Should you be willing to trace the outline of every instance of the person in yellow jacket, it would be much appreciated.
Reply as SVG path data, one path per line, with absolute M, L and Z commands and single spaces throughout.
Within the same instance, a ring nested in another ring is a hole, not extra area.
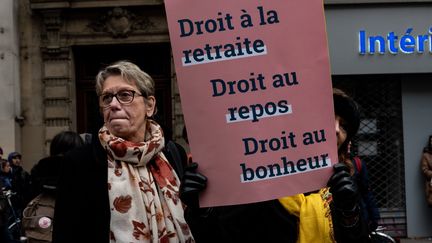
M 348 227 L 353 226 L 358 223 L 359 218 L 356 213 L 359 209 L 357 204 L 352 199 L 335 207 L 332 203 L 332 188 L 327 187 L 319 190 L 318 192 L 297 194 L 299 195 L 280 198 L 279 201 L 289 212 L 299 218 L 299 224 L 298 243 L 303 243 L 318 242 L 329 243 L 336 242 L 332 215 L 332 210 L 344 215 L 348 217 L 338 223 Z M 357 105 L 351 98 L 342 91 L 338 89 L 334 89 L 333 93 L 335 109 L 335 126 L 337 141 L 339 161 L 347 163 L 347 166 L 338 165 L 336 170 L 342 170 L 338 173 L 347 173 L 353 174 L 353 167 L 349 160 L 348 151 L 350 141 L 357 131 L 359 126 L 359 113 Z M 329 184 L 338 176 L 337 171 L 330 180 Z M 350 213 L 354 217 L 349 217 Z M 352 186 L 357 187 L 354 183 Z M 348 181 L 344 183 L 352 183 Z

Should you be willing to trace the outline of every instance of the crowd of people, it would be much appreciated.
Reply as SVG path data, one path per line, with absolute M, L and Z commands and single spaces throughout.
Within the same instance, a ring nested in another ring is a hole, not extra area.
M 379 215 L 368 181 L 365 164 L 359 169 L 349 151 L 349 146 L 359 127 L 360 121 L 359 107 L 353 99 L 341 90 L 333 89 L 335 125 L 339 163 L 335 164 L 326 187 L 319 190 L 257 203 L 207 208 L 200 208 L 198 198 L 207 186 L 207 177 L 197 171 L 198 164 L 193 161 L 192 154 L 187 154 L 181 146 L 166 139 L 160 125 L 153 118 L 156 112 L 155 84 L 152 78 L 132 62 L 120 61 L 101 69 L 96 78 L 96 91 L 104 123 L 96 134 L 85 135 L 85 141 L 77 133 L 69 131 L 61 132 L 52 139 L 49 156 L 40 160 L 29 173 L 20 166 L 22 155 L 17 152 L 10 153 L 7 160 L 1 159 L 0 181 L 3 194 L 7 191 L 14 192 L 12 203 L 15 216 L 22 218 L 24 209 L 45 197 L 56 203 L 53 215 L 27 227 L 49 229 L 49 237 L 42 242 L 54 242 L 59 243 L 82 242 L 84 236 L 86 242 L 283 242 L 291 243 L 329 242 L 370 242 L 370 233 L 376 229 Z M 2 232 L 2 242 L 15 242 L 18 238 L 16 233 L 8 229 L 8 219 L 3 216 L 0 221 Z M 0 210 L 8 207 L 0 201 Z M 26 236 L 26 228 L 18 233 Z
M 10 152 L 6 159 L 0 158 L 0 202 L 0 209 L 2 210 L 0 222 L 1 230 L 1 236 L 2 242 L 18 242 L 22 234 L 19 223 L 19 221 L 22 217 L 22 212 L 26 205 L 31 200 L 31 185 L 30 174 L 25 170 L 23 168 L 21 164 L 22 155 L 18 152 Z M 3 150 L 0 148 L 0 154 L 3 155 Z M 9 229 L 10 225 L 14 226 Z
M 43 197 L 55 202 L 56 187 L 60 174 L 60 170 L 64 165 L 62 161 L 66 153 L 70 150 L 84 145 L 84 141 L 78 133 L 70 131 L 63 131 L 54 136 L 50 144 L 50 155 L 42 159 L 32 167 L 31 174 L 25 170 L 21 164 L 22 155 L 18 152 L 13 152 L 9 154 L 7 159 L 0 159 L 0 209 L 1 213 L 0 218 L 1 233 L 0 238 L 0 242 L 10 243 L 21 242 L 51 242 L 51 238 L 46 241 L 33 241 L 28 239 L 28 234 L 32 234 L 32 231 L 36 232 L 45 229 L 52 231 L 51 221 L 49 224 L 41 225 L 41 221 L 37 220 L 30 220 L 26 223 L 25 209 L 36 199 Z M 0 156 L 3 151 L 0 147 Z M 27 232 L 26 227 L 32 230 L 28 231 Z

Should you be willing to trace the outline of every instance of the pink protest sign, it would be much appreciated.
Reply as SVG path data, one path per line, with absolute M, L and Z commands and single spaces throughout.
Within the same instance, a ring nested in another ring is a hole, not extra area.
M 208 186 L 201 196 L 200 206 L 211 206 L 237 204 L 260 201 L 306 192 L 323 187 L 331 174 L 332 166 L 337 160 L 332 93 L 323 4 L 322 0 L 270 0 L 266 1 L 250 0 L 165 0 L 170 35 L 181 100 L 193 158 L 199 165 L 199 171 L 208 177 Z

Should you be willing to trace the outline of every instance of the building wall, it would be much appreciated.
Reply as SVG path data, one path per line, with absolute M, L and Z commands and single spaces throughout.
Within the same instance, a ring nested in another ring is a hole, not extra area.
M 19 59 L 18 34 L 18 25 L 17 21 L 18 5 L 16 1 L 12 0 L 5 0 L 0 2 L 0 135 L 0 145 L 4 151 L 4 156 L 7 157 L 8 153 L 21 149 L 21 130 L 19 124 L 15 122 L 15 117 L 20 118 L 21 114 Z
M 396 54 L 391 54 L 388 49 L 388 44 L 386 43 L 386 52 L 382 54 L 371 54 L 367 53 L 363 55 L 359 55 L 359 31 L 364 30 L 367 36 L 378 36 L 386 38 L 389 32 L 394 32 L 398 39 L 395 44 L 402 38 L 409 28 L 413 28 L 409 36 L 417 37 L 419 35 L 429 35 L 429 31 L 432 21 L 432 4 L 395 5 L 380 5 L 376 6 L 364 5 L 359 6 L 349 5 L 343 7 L 337 6 L 328 6 L 325 11 L 326 15 L 328 37 L 332 70 L 332 74 L 375 74 L 398 73 L 419 73 L 430 72 L 432 68 L 431 56 L 428 50 L 423 53 L 404 54 L 400 48 Z
M 407 77 L 402 83 L 403 112 L 405 164 L 407 218 L 408 232 L 408 236 L 413 237 L 424 237 L 432 235 L 432 208 L 428 208 L 426 202 L 424 194 L 424 183 L 423 176 L 420 169 L 420 161 L 422 153 L 422 149 L 426 146 L 429 136 L 432 135 L 432 83 L 429 75 L 422 78 L 415 79 Z
M 38 160 L 47 155 L 49 144 L 53 136 L 63 130 L 77 131 L 77 117 L 76 96 L 75 63 L 73 48 L 78 46 L 109 45 L 116 49 L 116 45 L 155 43 L 169 43 L 168 30 L 165 17 L 163 13 L 163 1 L 102 1 L 67 1 L 19 0 L 21 55 L 21 81 L 15 84 L 22 83 L 21 96 L 22 108 L 25 121 L 21 130 L 25 139 L 22 148 L 22 152 L 24 156 L 24 167 L 29 170 Z M 180 100 L 176 83 L 174 69 L 172 69 L 172 85 L 171 90 L 173 103 L 172 108 L 173 139 L 181 141 L 181 133 L 184 123 L 179 100 Z M 120 10 L 120 19 L 113 15 L 115 10 Z
M 29 4 L 29 1 L 19 0 L 19 28 L 20 38 L 19 42 L 20 46 L 20 72 L 22 116 L 25 118 L 23 126 L 21 129 L 23 142 L 21 149 L 23 156 L 23 164 L 24 168 L 30 171 L 31 167 L 41 158 L 45 155 L 45 145 L 43 111 L 43 97 L 42 90 L 43 84 L 42 79 L 41 39 L 40 20 L 39 16 L 32 14 Z
M 432 94 L 431 77 L 432 68 L 431 53 L 428 49 L 422 53 L 404 53 L 399 50 L 396 54 L 391 54 L 387 45 L 385 52 L 381 54 L 359 54 L 359 30 L 366 30 L 369 35 L 386 37 L 390 31 L 398 36 L 399 42 L 409 28 L 412 28 L 411 36 L 426 35 L 430 36 L 430 31 L 432 20 L 430 13 L 432 9 L 431 3 L 418 4 L 392 5 L 347 5 L 341 6 L 331 5 L 326 7 L 326 17 L 332 73 L 340 75 L 355 75 L 376 74 L 384 76 L 388 74 L 395 75 L 402 78 L 402 101 L 404 149 L 405 187 L 406 203 L 407 237 L 423 237 L 432 235 L 432 209 L 426 207 L 419 166 L 419 161 L 422 149 L 425 145 L 428 137 L 432 133 L 430 126 L 432 118 L 432 114 L 430 106 Z

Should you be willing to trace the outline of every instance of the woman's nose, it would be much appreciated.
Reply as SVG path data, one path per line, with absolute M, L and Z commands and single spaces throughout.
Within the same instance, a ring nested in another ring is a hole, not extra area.
M 112 110 L 112 108 L 117 109 L 121 106 L 121 105 L 117 98 L 118 97 L 113 97 L 113 98 L 109 106 Z

